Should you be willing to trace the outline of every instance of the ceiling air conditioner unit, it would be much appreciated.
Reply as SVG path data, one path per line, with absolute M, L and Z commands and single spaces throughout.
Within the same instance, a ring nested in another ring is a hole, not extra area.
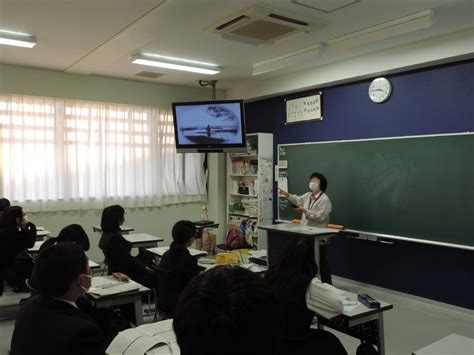
M 254 5 L 243 9 L 224 18 L 203 29 L 204 31 L 219 35 L 223 38 L 256 45 L 273 43 L 284 38 L 303 32 L 309 32 L 323 27 L 324 25 L 320 23 L 311 22 L 298 16 L 286 13 L 282 11 L 269 8 L 257 5 Z

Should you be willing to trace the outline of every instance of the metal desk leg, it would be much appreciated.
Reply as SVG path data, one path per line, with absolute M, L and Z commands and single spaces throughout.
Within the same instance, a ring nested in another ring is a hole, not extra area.
M 317 316 L 317 329 L 323 330 L 324 328 L 324 327 L 319 316 Z
M 138 326 L 144 323 L 143 318 L 143 313 L 141 297 L 140 299 L 134 302 L 135 317 L 136 325 L 137 326 Z
M 377 346 L 379 355 L 385 355 L 385 350 L 384 333 L 383 316 L 383 312 L 380 312 L 379 315 L 377 322 L 378 338 Z
M 319 238 L 314 238 L 315 259 L 315 260 L 318 267 L 318 271 L 317 275 L 321 280 L 321 276 L 320 269 L 321 271 L 320 258 L 320 242 Z

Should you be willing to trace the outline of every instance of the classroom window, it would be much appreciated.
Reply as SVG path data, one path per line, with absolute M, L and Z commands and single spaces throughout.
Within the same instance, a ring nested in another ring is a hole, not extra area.
M 0 95 L 0 123 L 2 144 L 0 151 L 2 195 L 32 211 L 50 211 L 54 210 L 100 208 L 112 203 L 119 203 L 127 207 L 157 206 L 167 204 L 196 201 L 201 200 L 206 195 L 203 167 L 203 154 L 176 154 L 171 109 L 166 109 L 81 101 L 11 95 Z

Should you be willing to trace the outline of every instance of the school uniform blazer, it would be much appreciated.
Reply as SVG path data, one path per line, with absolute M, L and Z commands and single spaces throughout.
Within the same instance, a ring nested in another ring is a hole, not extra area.
M 332 210 L 332 205 L 330 200 L 326 193 L 320 192 L 313 197 L 311 191 L 300 196 L 290 194 L 288 197 L 288 200 L 299 207 L 303 207 L 309 211 L 302 214 L 301 225 L 313 226 L 320 227 L 327 227 L 329 220 L 329 216 Z
M 187 284 L 192 278 L 198 274 L 201 270 L 197 262 L 197 258 L 191 255 L 188 249 L 182 246 L 177 246 L 172 244 L 169 250 L 164 253 L 160 261 L 159 267 L 160 267 L 182 277 L 185 284 Z
M 36 239 L 36 225 L 27 222 L 26 229 L 21 229 L 17 226 L 11 227 L 2 227 L 0 230 L 0 271 L 5 269 L 13 265 L 17 254 L 26 249 L 34 246 Z
M 315 314 L 314 309 L 326 314 L 333 316 L 342 313 L 342 302 L 338 300 L 338 295 L 325 287 L 330 285 L 323 284 L 316 278 L 312 280 L 304 275 L 297 275 L 287 280 L 282 280 L 277 284 L 272 285 L 280 302 L 283 321 L 283 327 L 281 343 L 280 355 L 298 354 L 299 355 L 307 353 L 295 349 L 299 349 L 312 340 L 315 336 L 310 328 Z M 337 345 L 329 343 L 327 348 L 320 343 L 321 348 L 317 347 L 312 349 L 311 354 L 345 354 L 344 349 L 340 350 L 340 342 L 336 341 Z
M 120 272 L 127 275 L 137 282 L 141 281 L 147 273 L 145 265 L 142 261 L 136 258 L 131 255 L 131 244 L 118 232 L 103 232 L 99 244 L 99 248 L 102 249 L 108 265 L 109 273 L 116 272 Z
M 39 295 L 32 298 L 22 306 L 17 316 L 11 344 L 11 355 L 103 355 L 105 351 L 105 345 L 103 336 L 98 326 L 84 313 L 72 305 L 60 300 Z

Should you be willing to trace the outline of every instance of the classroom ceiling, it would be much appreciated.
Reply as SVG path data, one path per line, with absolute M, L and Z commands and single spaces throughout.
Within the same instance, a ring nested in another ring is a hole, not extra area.
M 198 86 L 197 80 L 219 80 L 218 89 L 230 88 L 238 80 L 259 80 L 396 46 L 465 29 L 474 26 L 474 1 L 470 0 L 264 0 L 256 2 L 241 0 L 0 0 L 0 29 L 28 33 L 36 36 L 38 44 L 32 49 L 0 45 L 0 63 L 51 69 L 70 73 L 116 77 L 134 80 L 190 86 Z M 254 4 L 264 5 L 292 17 L 323 26 L 308 33 L 299 33 L 270 44 L 257 45 L 233 41 L 205 31 L 206 27 L 241 9 Z M 323 52 L 319 58 L 311 57 L 261 75 L 252 76 L 253 64 L 322 43 L 334 38 L 428 9 L 434 10 L 435 22 L 431 27 L 369 43 L 345 50 Z M 148 67 L 130 63 L 131 55 L 144 52 L 205 62 L 215 63 L 221 66 L 221 73 L 213 76 Z M 142 71 L 159 73 L 156 78 L 135 75 Z

